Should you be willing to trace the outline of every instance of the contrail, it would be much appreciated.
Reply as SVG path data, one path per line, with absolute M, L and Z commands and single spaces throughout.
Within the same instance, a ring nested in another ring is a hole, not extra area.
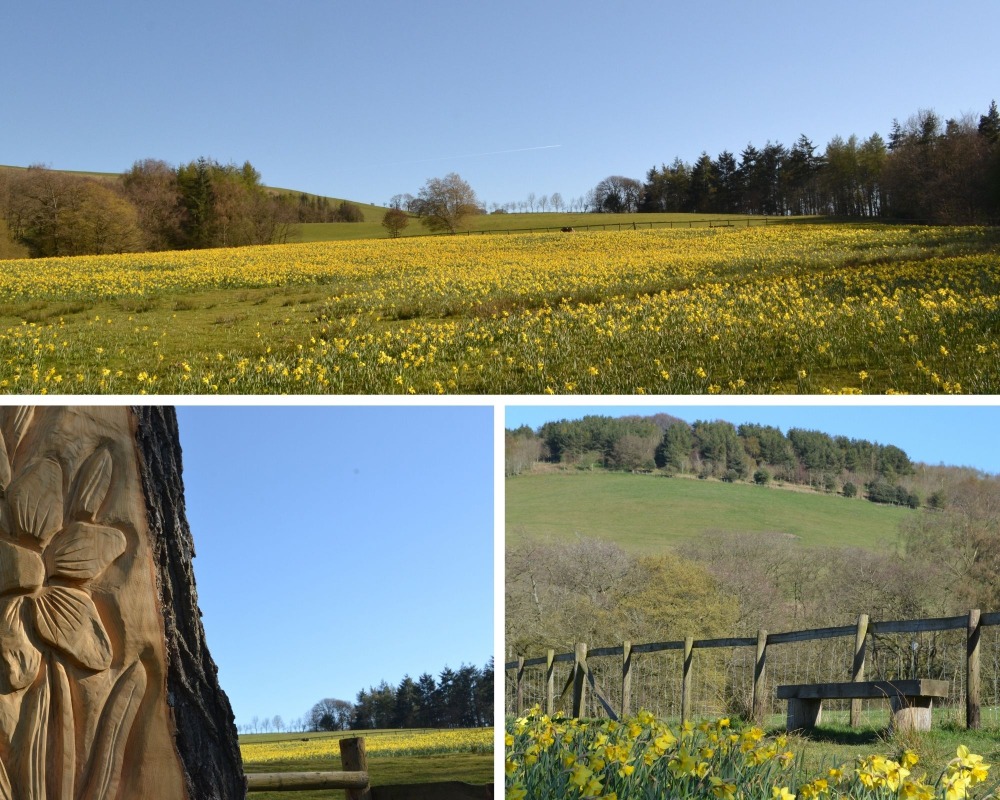
M 403 164 L 423 163 L 427 162 L 466 158 L 479 157 L 541 150 L 562 148 L 562 144 L 552 145 L 536 146 L 475 153 L 407 160 L 383 163 L 375 166 L 387 166 Z

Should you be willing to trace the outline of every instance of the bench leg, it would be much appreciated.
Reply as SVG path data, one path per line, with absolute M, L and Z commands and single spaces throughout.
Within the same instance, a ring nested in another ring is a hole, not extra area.
M 891 697 L 890 702 L 892 713 L 891 731 L 929 731 L 931 727 L 933 701 L 931 697 Z
M 815 728 L 820 722 L 822 713 L 822 699 L 795 699 L 788 699 L 788 704 L 786 728 L 790 731 Z

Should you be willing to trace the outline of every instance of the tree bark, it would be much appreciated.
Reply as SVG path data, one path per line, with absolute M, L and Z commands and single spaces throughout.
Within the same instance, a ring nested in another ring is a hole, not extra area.
M 197 597 L 193 568 L 194 544 L 185 513 L 181 452 L 175 412 L 172 407 L 137 406 L 133 408 L 140 475 L 146 506 L 150 541 L 156 573 L 157 586 L 165 630 L 167 697 L 176 725 L 175 742 L 185 775 L 188 795 L 193 800 L 233 800 L 247 796 L 233 713 L 228 698 L 219 685 L 216 665 L 207 648 Z

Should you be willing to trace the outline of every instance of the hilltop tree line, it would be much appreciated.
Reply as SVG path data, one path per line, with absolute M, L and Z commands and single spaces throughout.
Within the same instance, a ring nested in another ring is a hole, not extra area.
M 274 193 L 262 185 L 260 173 L 247 161 L 241 167 L 201 158 L 176 167 L 159 160 L 140 160 L 116 180 L 80 176 L 36 166 L 21 170 L 0 170 L 0 214 L 11 240 L 25 247 L 31 257 L 63 256 L 255 245 L 287 242 L 299 222 L 357 222 L 365 218 L 357 205 L 304 194 Z
M 834 137 L 822 151 L 804 134 L 790 147 L 768 141 L 761 149 L 750 143 L 738 155 L 726 150 L 714 158 L 704 151 L 693 165 L 678 159 L 651 168 L 643 181 L 623 176 L 609 176 L 590 191 L 588 209 L 599 212 L 685 212 L 775 215 L 819 215 L 920 220 L 946 224 L 996 222 L 1000 217 L 1000 117 L 995 100 L 983 116 L 944 120 L 932 110 L 922 110 L 903 123 L 894 120 L 887 140 L 876 132 L 866 139 Z
M 323 699 L 314 705 L 305 718 L 305 729 L 313 731 L 359 730 L 397 728 L 450 728 L 491 726 L 493 721 L 494 671 L 492 659 L 482 670 L 472 665 L 461 665 L 457 671 L 445 666 L 436 679 L 429 673 L 422 674 L 415 680 L 407 674 L 396 687 L 383 680 L 378 686 L 359 691 L 354 703 L 332 698 Z
M 669 415 L 661 414 L 649 417 L 614 417 L 591 415 L 579 420 L 546 423 L 537 432 L 526 426 L 507 432 L 507 474 L 514 475 L 531 468 L 538 461 L 577 466 L 597 466 L 611 470 L 642 471 L 659 470 L 665 474 L 689 474 L 731 482 L 750 481 L 763 485 L 775 480 L 806 485 L 851 497 L 862 494 L 874 502 L 919 506 L 923 502 L 932 507 L 941 507 L 946 499 L 939 490 L 928 491 L 924 499 L 900 481 L 914 475 L 915 466 L 901 448 L 794 427 L 784 434 L 779 428 L 748 423 L 737 426 L 725 421 L 697 421 L 691 424 Z

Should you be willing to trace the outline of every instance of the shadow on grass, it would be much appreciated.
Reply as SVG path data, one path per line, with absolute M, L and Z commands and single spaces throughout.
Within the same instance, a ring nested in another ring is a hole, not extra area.
M 810 742 L 847 746 L 867 746 L 886 741 L 887 733 L 884 729 L 858 729 L 831 727 L 822 727 L 804 731 L 795 732 L 797 737 Z M 770 735 L 777 735 L 784 732 L 784 728 L 779 731 L 770 731 Z

